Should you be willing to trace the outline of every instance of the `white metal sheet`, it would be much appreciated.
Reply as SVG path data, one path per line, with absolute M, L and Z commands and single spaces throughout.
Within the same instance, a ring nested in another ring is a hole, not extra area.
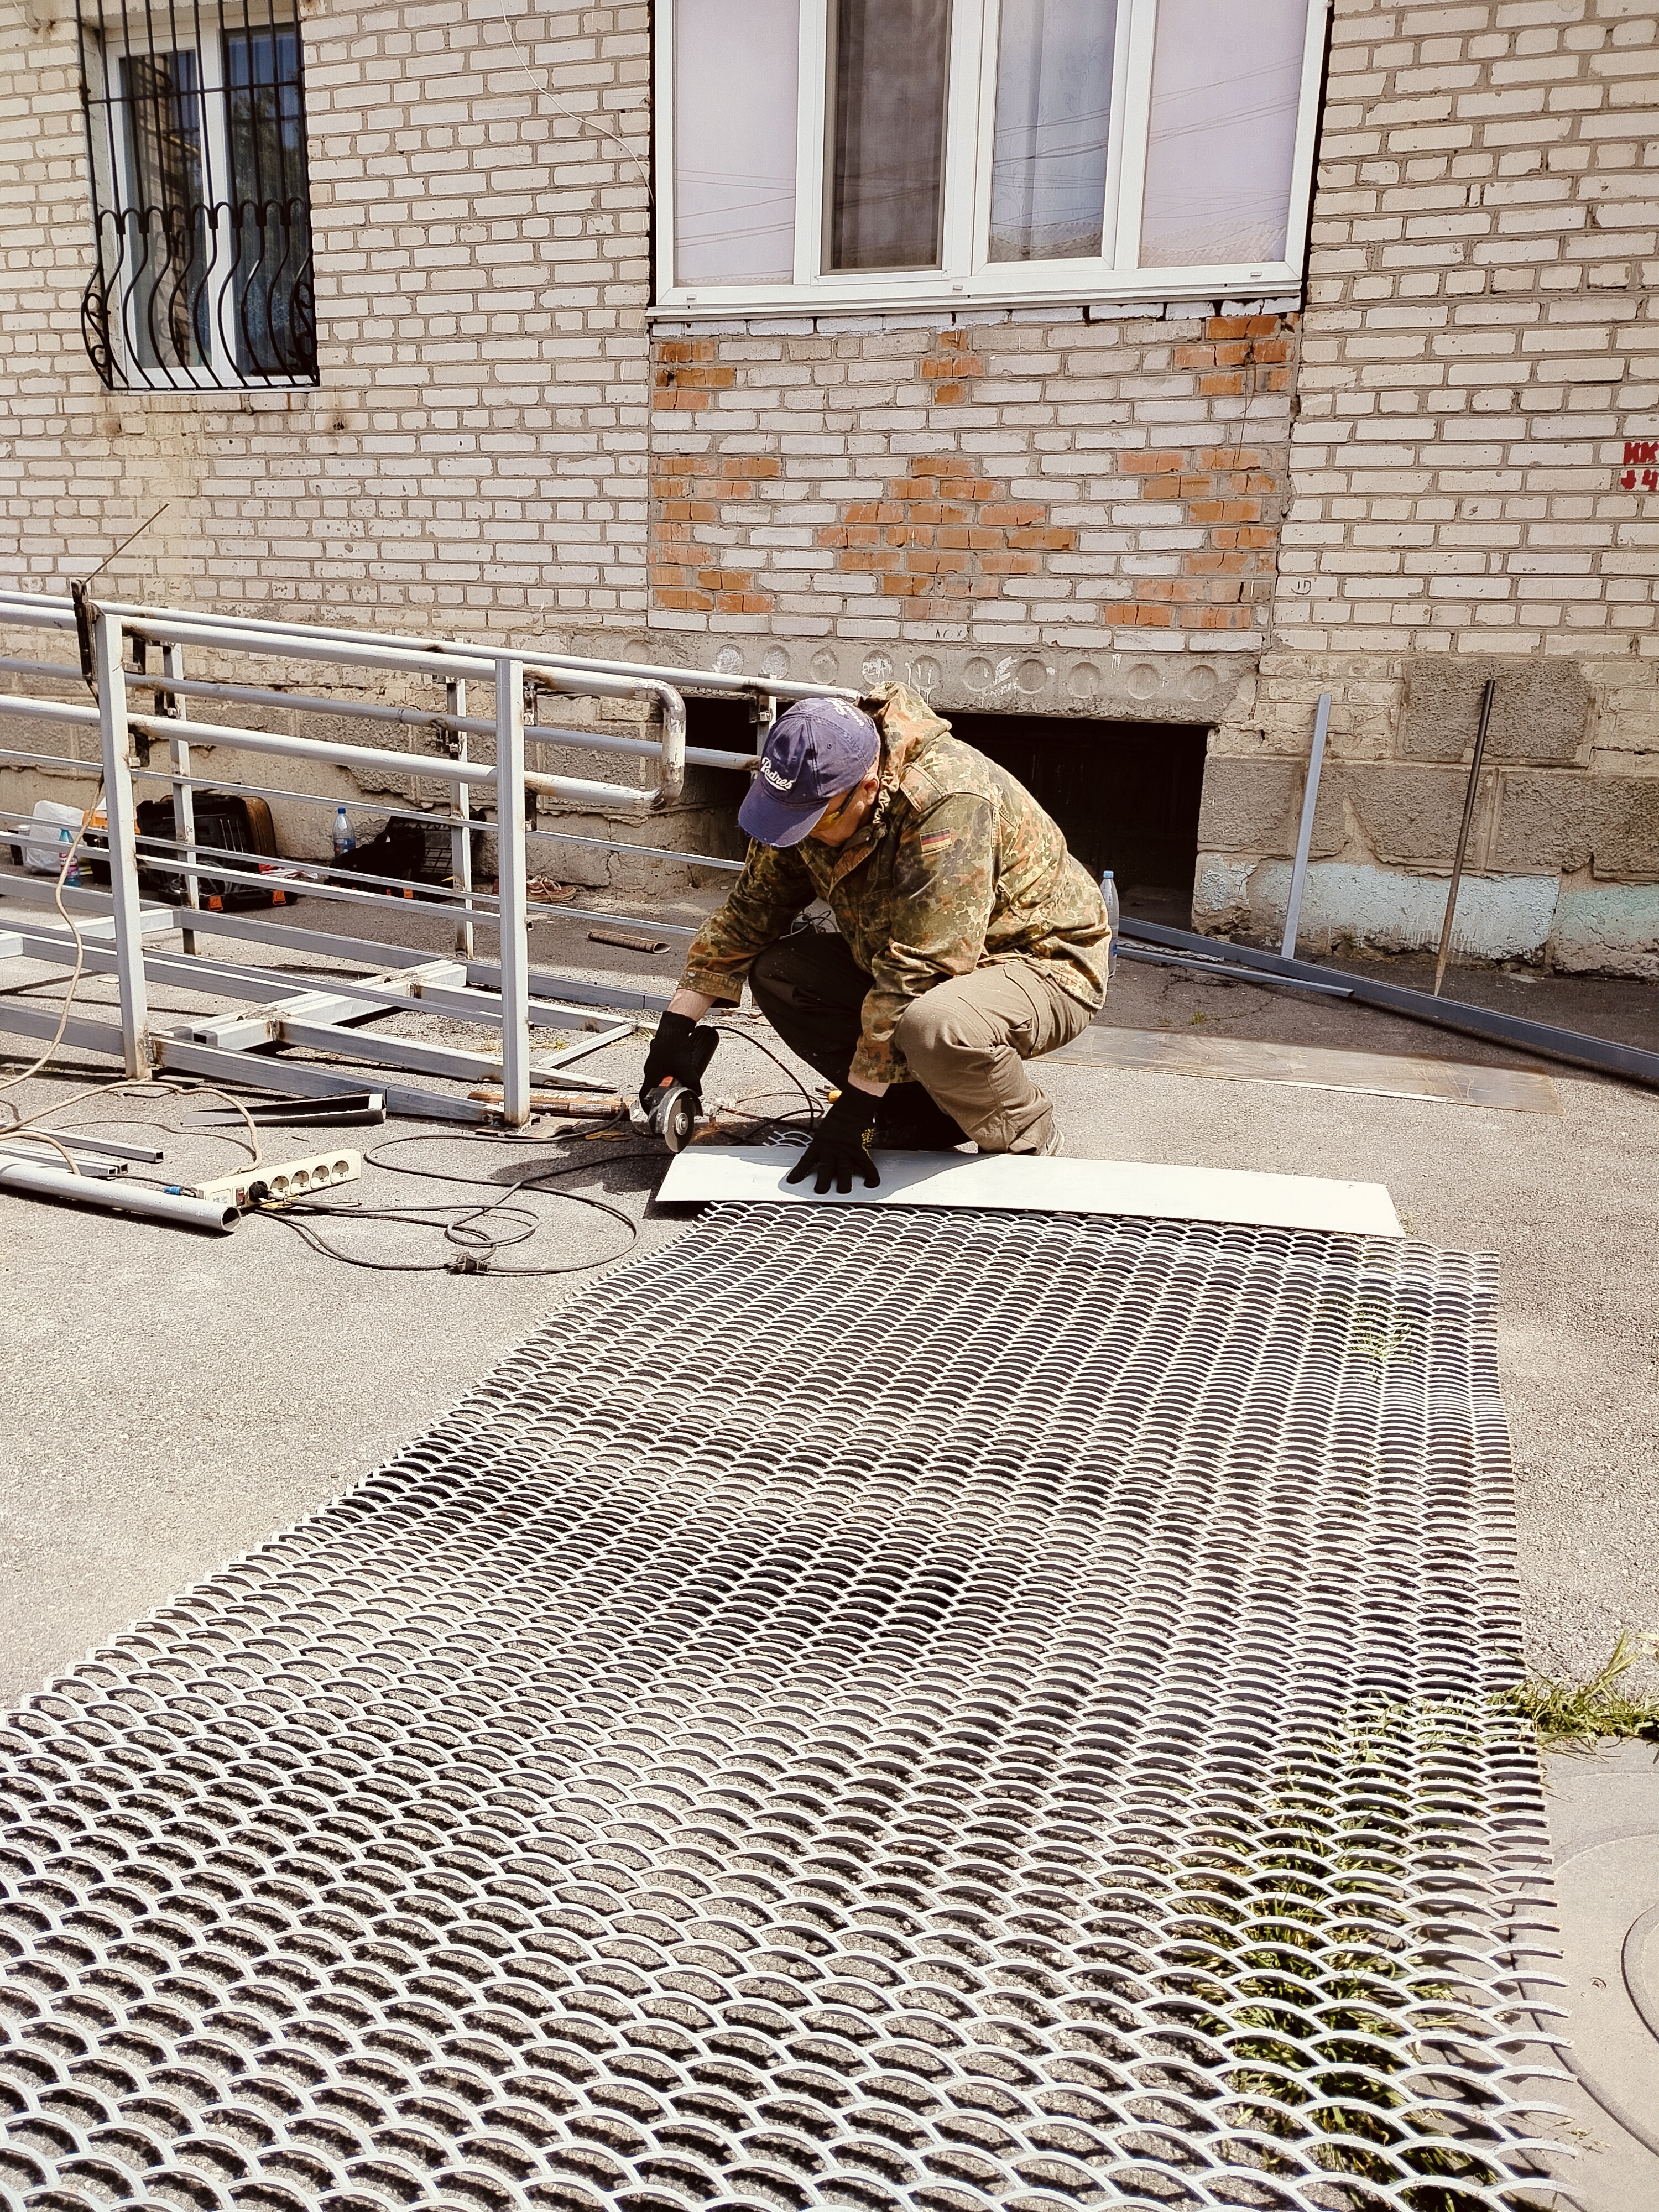
M 778 1202 L 1081 1213 L 1233 1223 L 1397 1238 L 1404 1234 L 1388 1191 L 1382 1185 L 1250 1171 L 1064 1158 L 879 1151 L 875 1156 L 882 1182 L 873 1191 L 859 1185 L 849 1197 L 816 1198 L 809 1185 L 789 1186 L 784 1179 L 799 1154 L 779 1147 L 729 1147 L 698 1143 L 676 1157 L 657 1195 L 670 1203 Z

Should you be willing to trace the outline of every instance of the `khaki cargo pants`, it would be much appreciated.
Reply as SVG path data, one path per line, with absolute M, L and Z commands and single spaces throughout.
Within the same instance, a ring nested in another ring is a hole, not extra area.
M 917 1083 L 895 1086 L 883 1102 L 874 1141 L 954 1143 L 965 1135 L 986 1152 L 1041 1153 L 1054 1127 L 1052 1103 L 1033 1082 L 1025 1064 L 1075 1037 L 1091 1019 L 1088 1009 L 1054 983 L 1041 963 L 1014 958 L 936 985 L 911 1004 L 898 1024 L 895 1038 Z M 806 931 L 782 939 L 757 957 L 749 979 L 757 1005 L 786 1043 L 839 1088 L 846 1084 L 870 981 L 840 935 Z M 930 1119 L 918 1085 L 938 1110 Z

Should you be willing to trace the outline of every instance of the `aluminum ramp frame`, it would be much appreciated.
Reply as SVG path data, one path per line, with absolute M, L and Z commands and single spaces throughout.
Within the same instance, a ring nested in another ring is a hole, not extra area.
M 383 2207 L 983 2212 L 1108 2205 L 1486 2212 L 1561 2201 L 1540 2172 L 1539 1960 L 1547 1952 L 1547 1830 L 1530 1737 L 1494 1707 L 1519 1647 L 1507 1438 L 1496 1372 L 1492 1263 L 1422 1246 L 1276 1230 L 1074 1218 L 737 1207 L 585 1291 L 443 1421 L 343 1500 L 169 1605 L 34 1699 L 5 1734 L 8 2133 L 0 2191 L 15 2206 L 355 2212 Z

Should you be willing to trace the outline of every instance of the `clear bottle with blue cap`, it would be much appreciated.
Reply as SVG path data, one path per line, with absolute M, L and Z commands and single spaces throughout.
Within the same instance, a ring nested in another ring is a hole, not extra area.
M 1102 872 L 1100 887 L 1105 904 L 1111 933 L 1109 956 L 1109 981 L 1115 975 L 1119 957 L 1120 902 L 1113 870 L 1109 868 Z

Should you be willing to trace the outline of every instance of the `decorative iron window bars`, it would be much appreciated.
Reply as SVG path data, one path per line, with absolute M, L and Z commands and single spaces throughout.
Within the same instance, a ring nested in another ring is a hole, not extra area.
M 106 386 L 155 389 L 209 389 L 318 381 L 302 60 L 296 0 L 81 0 L 79 32 L 97 257 L 82 306 L 88 353 Z

